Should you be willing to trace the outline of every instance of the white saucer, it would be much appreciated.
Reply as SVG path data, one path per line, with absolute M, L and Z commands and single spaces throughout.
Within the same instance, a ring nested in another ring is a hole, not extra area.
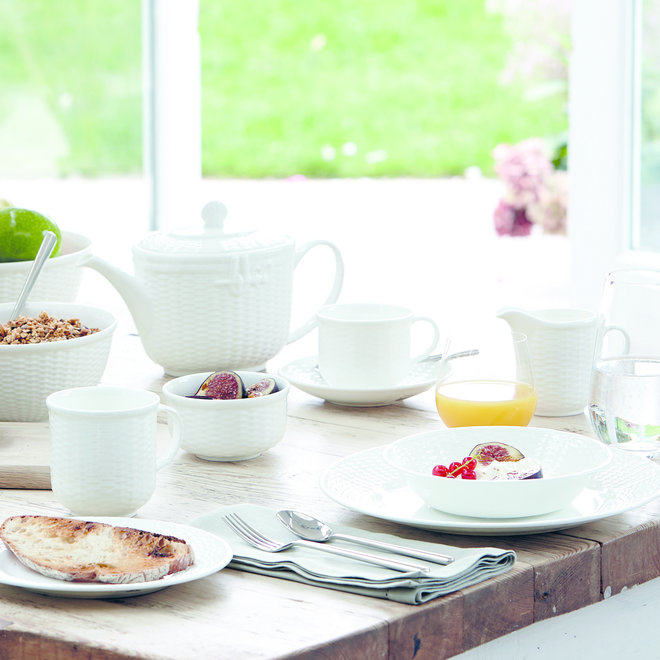
M 612 449 L 613 459 L 608 465 L 590 478 L 588 484 L 567 507 L 545 515 L 512 519 L 495 519 L 475 518 L 453 515 L 430 508 L 410 489 L 398 471 L 384 460 L 382 446 L 347 456 L 325 471 L 319 484 L 324 493 L 339 504 L 360 513 L 420 528 L 466 535 L 510 535 L 543 533 L 580 525 L 617 514 L 642 505 L 660 496 L 660 466 L 645 458 L 620 449 Z
M 370 389 L 347 389 L 335 388 L 326 383 L 318 369 L 318 357 L 314 356 L 297 360 L 286 365 L 279 370 L 280 375 L 286 379 L 293 385 L 305 392 L 323 399 L 331 403 L 354 407 L 361 407 L 384 406 L 426 391 L 436 382 L 439 373 L 440 363 L 436 361 L 417 362 L 412 366 L 408 375 L 401 383 L 393 387 Z M 443 369 L 448 369 L 447 363 L 443 363 Z
M 71 598 L 104 599 L 130 597 L 158 591 L 167 587 L 203 578 L 224 568 L 232 560 L 232 550 L 227 542 L 215 535 L 200 529 L 186 525 L 154 520 L 142 520 L 131 518 L 106 517 L 85 519 L 144 530 L 177 537 L 190 545 L 194 556 L 194 563 L 187 569 L 153 581 L 129 584 L 116 584 L 69 582 L 46 577 L 24 566 L 7 547 L 0 548 L 0 584 L 11 585 L 41 594 Z

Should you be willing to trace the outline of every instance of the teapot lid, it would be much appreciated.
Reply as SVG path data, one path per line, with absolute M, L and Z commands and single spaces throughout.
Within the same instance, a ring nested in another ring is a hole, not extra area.
M 251 230 L 241 231 L 226 231 L 224 226 L 228 208 L 221 202 L 213 200 L 204 206 L 201 213 L 204 224 L 202 230 L 188 229 L 175 230 L 168 232 L 152 232 L 136 244 L 135 249 L 146 253 L 150 256 L 220 256 L 226 254 L 282 247 L 293 242 L 289 237 Z

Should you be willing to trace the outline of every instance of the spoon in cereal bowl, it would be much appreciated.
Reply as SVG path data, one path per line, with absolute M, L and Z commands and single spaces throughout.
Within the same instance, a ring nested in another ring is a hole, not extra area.
M 51 231 L 44 231 L 43 235 L 43 239 L 41 244 L 16 303 L 12 311 L 11 320 L 16 319 L 21 313 L 25 305 L 26 301 L 48 258 L 50 257 L 57 242 L 57 237 L 55 233 Z

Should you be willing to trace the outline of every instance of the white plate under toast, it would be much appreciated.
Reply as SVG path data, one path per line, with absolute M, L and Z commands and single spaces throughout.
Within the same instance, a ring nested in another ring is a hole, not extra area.
M 108 517 L 98 518 L 85 518 L 85 519 L 120 526 L 124 526 L 177 537 L 190 545 L 194 558 L 194 563 L 185 570 L 152 581 L 128 584 L 116 584 L 69 582 L 46 577 L 24 566 L 5 545 L 0 542 L 0 583 L 18 587 L 41 594 L 71 598 L 90 598 L 99 599 L 122 598 L 150 593 L 175 585 L 188 582 L 205 577 L 222 569 L 231 561 L 232 551 L 229 545 L 219 537 L 203 530 L 186 525 L 163 521 Z

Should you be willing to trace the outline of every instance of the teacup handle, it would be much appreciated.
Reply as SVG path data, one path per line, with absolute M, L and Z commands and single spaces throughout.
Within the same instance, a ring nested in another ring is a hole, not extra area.
M 160 403 L 158 407 L 159 412 L 163 411 L 168 413 L 168 425 L 170 432 L 171 442 L 168 454 L 157 461 L 156 469 L 159 470 L 173 461 L 179 450 L 181 445 L 181 441 L 183 424 L 180 414 L 175 409 Z
M 335 258 L 335 275 L 333 285 L 324 305 L 332 304 L 337 300 L 343 284 L 344 271 L 343 260 L 339 249 L 331 242 L 324 240 L 314 240 L 301 245 L 295 252 L 294 270 L 306 253 L 316 246 L 325 245 L 331 249 Z M 316 327 L 318 322 L 315 313 L 306 321 L 290 333 L 286 343 L 291 343 L 299 339 Z
M 411 321 L 411 325 L 420 322 L 425 322 L 431 325 L 434 335 L 432 340 L 427 349 L 415 357 L 411 358 L 411 362 L 418 362 L 428 357 L 436 347 L 440 336 L 438 325 L 433 319 L 423 316 L 414 316 Z

